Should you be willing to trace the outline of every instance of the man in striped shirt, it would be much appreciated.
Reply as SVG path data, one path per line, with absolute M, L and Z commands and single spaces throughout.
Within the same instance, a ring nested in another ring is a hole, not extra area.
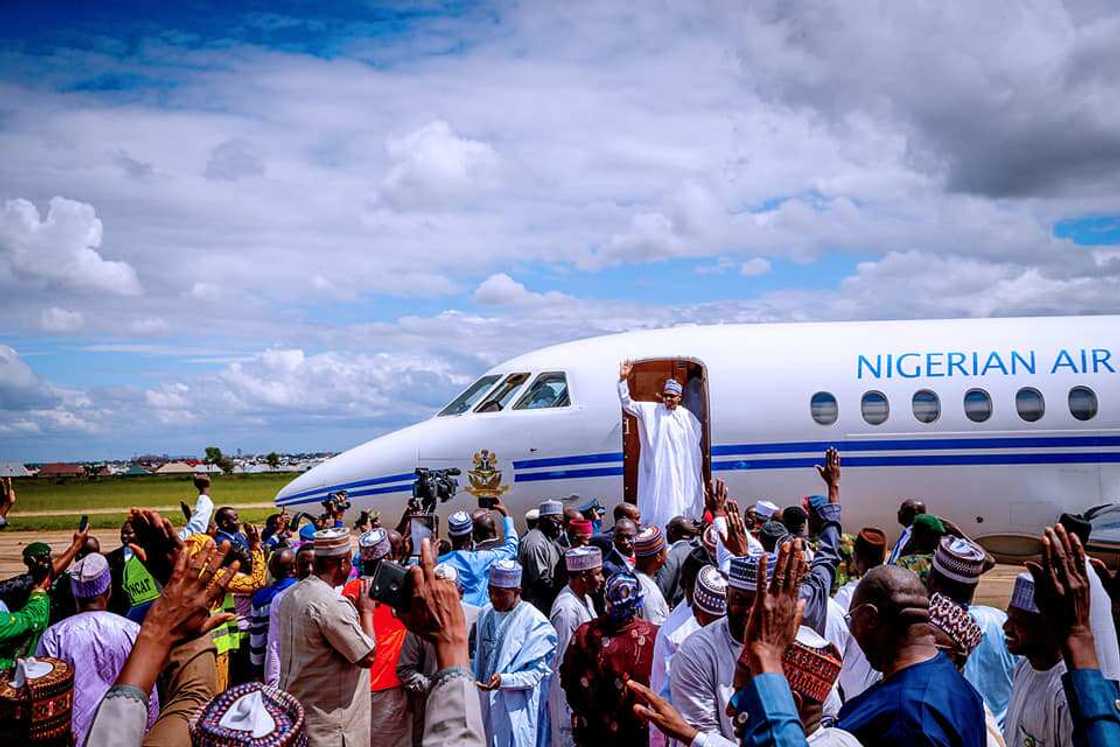
M 275 582 L 253 594 L 251 602 L 250 631 L 250 661 L 255 675 L 259 677 L 263 674 L 266 644 L 268 639 L 270 606 L 275 596 L 296 583 L 296 553 L 288 548 L 282 548 L 273 552 L 269 560 L 269 571 Z

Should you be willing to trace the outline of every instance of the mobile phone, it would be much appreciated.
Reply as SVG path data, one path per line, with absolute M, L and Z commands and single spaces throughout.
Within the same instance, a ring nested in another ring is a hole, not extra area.
M 407 611 L 412 590 L 407 569 L 399 564 L 384 559 L 377 567 L 371 580 L 369 593 L 371 598 L 388 605 L 399 612 Z
M 88 515 L 81 515 L 78 530 L 80 532 L 84 532 L 88 528 L 89 520 Z
M 489 496 L 478 496 L 478 503 L 480 508 L 491 509 L 496 505 L 498 501 L 497 497 Z

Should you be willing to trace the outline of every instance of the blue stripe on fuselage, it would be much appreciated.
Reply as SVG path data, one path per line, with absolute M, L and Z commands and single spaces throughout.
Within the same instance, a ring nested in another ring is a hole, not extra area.
M 954 438 L 806 441 L 718 445 L 712 448 L 711 457 L 792 454 L 810 452 L 819 453 L 833 445 L 845 454 L 844 465 L 854 467 L 922 466 L 1106 463 L 1120 463 L 1120 453 L 1085 451 L 1076 452 L 996 454 L 922 454 L 854 456 L 848 454 L 873 451 L 944 451 L 948 450 L 1091 448 L 1120 447 L 1120 436 L 1077 436 L 982 437 Z M 302 492 L 277 500 L 277 505 L 314 502 L 337 490 L 346 489 L 355 497 L 401 492 L 411 489 L 412 472 L 342 483 Z M 790 469 L 810 467 L 820 462 L 820 456 L 804 457 L 744 459 L 712 461 L 713 471 Z M 513 461 L 514 470 L 605 464 L 623 461 L 623 452 L 607 452 Z M 514 482 L 531 482 L 564 479 L 622 476 L 622 465 L 531 472 L 517 471 Z M 352 490 L 377 485 L 376 489 Z M 410 481 L 405 484 L 385 485 L 405 481 Z

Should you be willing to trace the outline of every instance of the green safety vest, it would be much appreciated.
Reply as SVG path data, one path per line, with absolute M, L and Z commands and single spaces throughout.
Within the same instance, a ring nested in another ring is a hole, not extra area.
M 212 639 L 219 655 L 240 649 L 246 633 L 239 630 L 237 620 L 233 619 L 212 630 Z M 222 606 L 222 612 L 236 613 L 236 609 L 233 594 L 226 594 Z
M 123 569 L 122 585 L 131 609 L 154 600 L 160 596 L 160 588 L 158 584 L 137 556 L 132 556 L 126 562 Z

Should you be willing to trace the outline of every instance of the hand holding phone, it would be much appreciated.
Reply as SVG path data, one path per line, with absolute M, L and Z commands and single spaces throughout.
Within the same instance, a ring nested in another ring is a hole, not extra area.
M 82 515 L 80 519 L 78 530 L 79 533 L 84 533 L 88 528 L 89 523 L 89 519 L 88 515 Z

